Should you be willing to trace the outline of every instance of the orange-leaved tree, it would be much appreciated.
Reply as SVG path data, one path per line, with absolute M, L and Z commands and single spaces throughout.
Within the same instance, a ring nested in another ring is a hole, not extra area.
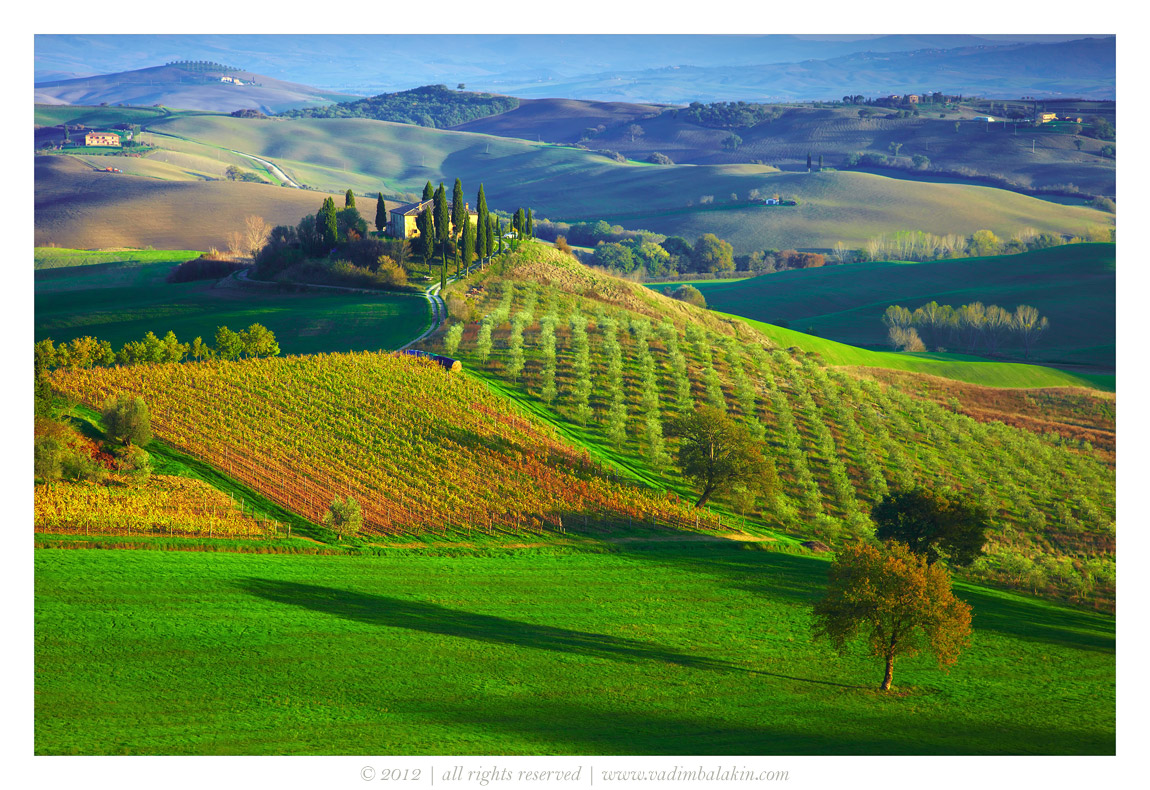
M 926 558 L 911 552 L 905 544 L 890 540 L 880 546 L 862 543 L 842 548 L 831 566 L 827 595 L 814 606 L 815 636 L 829 639 L 837 650 L 844 652 L 857 635 L 865 639 L 870 655 L 885 659 L 885 674 L 880 690 L 887 691 L 891 688 L 895 658 L 900 655 L 911 656 L 924 649 L 934 654 L 943 670 L 955 662 L 961 649 L 970 641 L 971 607 L 953 595 L 950 576 L 941 564 L 928 564 Z

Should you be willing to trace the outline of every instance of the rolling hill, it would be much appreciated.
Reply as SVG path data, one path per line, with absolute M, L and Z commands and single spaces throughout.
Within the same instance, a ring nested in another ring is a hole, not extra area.
M 173 64 L 79 78 L 40 82 L 35 84 L 35 103 L 44 104 L 81 105 L 160 105 L 190 110 L 207 110 L 217 112 L 252 109 L 269 114 L 284 110 L 359 98 L 350 95 L 316 89 L 308 86 L 276 79 L 241 69 L 192 69 Z M 242 85 L 221 81 L 221 77 L 242 81 Z
M 1006 238 L 1026 227 L 1057 233 L 1082 233 L 1089 225 L 1111 223 L 1114 215 L 1079 206 L 1066 206 L 988 187 L 901 180 L 857 172 L 782 173 L 754 164 L 671 167 L 616 162 L 587 151 L 491 136 L 358 119 L 261 120 L 202 115 L 162 119 L 149 123 L 143 138 L 173 152 L 209 160 L 221 155 L 251 166 L 226 148 L 271 159 L 297 182 L 337 193 L 350 187 L 358 193 L 418 194 L 426 181 L 451 183 L 458 176 L 466 185 L 484 184 L 490 205 L 510 212 L 520 205 L 533 207 L 536 217 L 568 221 L 603 219 L 629 227 L 694 238 L 709 231 L 730 241 L 739 253 L 768 248 L 829 248 L 839 241 L 858 248 L 871 236 L 908 229 L 967 234 L 985 227 Z M 752 188 L 796 196 L 802 205 L 780 209 L 725 203 L 733 192 L 744 198 Z M 184 229 L 174 226 L 149 232 L 150 239 L 163 232 L 172 237 L 167 246 L 191 247 Z M 110 195 L 103 201 L 95 197 L 86 203 L 96 225 L 100 211 L 117 211 L 106 200 L 120 200 Z M 60 167 L 40 168 L 47 190 Z M 234 185 L 206 184 L 202 188 L 223 189 Z M 90 246 L 83 243 L 56 242 L 68 246 Z M 701 206 L 708 195 L 717 202 Z
M 887 334 L 881 315 L 891 303 L 913 310 L 932 300 L 957 307 L 975 301 L 1002 306 L 1012 312 L 1018 304 L 1030 304 L 1050 319 L 1051 327 L 1036 346 L 1031 359 L 1038 364 L 1071 366 L 1081 371 L 1114 372 L 1115 357 L 1115 247 L 1110 244 L 1075 244 L 1015 255 L 915 263 L 874 262 L 785 272 L 729 283 L 718 281 L 693 283 L 704 295 L 710 308 L 772 324 L 782 323 L 805 333 L 864 348 L 886 348 Z M 1022 350 L 1009 344 L 1002 349 L 1009 358 L 1021 360 Z
M 534 245 L 447 291 L 470 295 L 480 319 L 457 324 L 451 336 L 441 331 L 424 343 L 427 348 L 462 359 L 465 368 L 584 445 L 658 488 L 680 489 L 682 483 L 663 455 L 674 443 L 664 432 L 677 413 L 706 402 L 745 422 L 751 435 L 765 442 L 780 479 L 777 498 L 755 515 L 770 527 L 800 535 L 815 534 L 830 542 L 867 534 L 869 506 L 888 490 L 916 485 L 953 487 L 975 497 L 995 515 L 996 525 L 987 556 L 971 571 L 976 577 L 1006 580 L 1000 570 L 1009 554 L 1061 556 L 1083 550 L 1100 559 L 1112 556 L 1113 468 L 1092 447 L 1051 434 L 1008 427 L 995 418 L 980 422 L 930 400 L 917 398 L 912 376 L 885 385 L 858 366 L 884 366 L 883 355 L 842 346 L 858 355 L 842 358 L 805 352 L 793 332 L 741 321 L 675 301 L 636 284 L 589 270 L 558 251 Z M 971 361 L 922 360 L 918 372 L 946 375 L 948 365 L 999 386 L 1070 386 L 1087 383 L 1071 375 L 1039 367 Z M 1077 516 L 1064 506 L 1075 501 Z
M 241 230 L 246 215 L 260 215 L 270 224 L 297 224 L 302 216 L 317 212 L 326 194 L 318 192 L 247 183 L 202 180 L 202 174 L 182 172 L 187 180 L 174 180 L 181 172 L 178 166 L 151 159 L 114 158 L 116 166 L 139 174 L 98 172 L 77 157 L 43 156 L 35 158 L 35 245 L 90 249 L 119 247 L 206 250 L 211 247 L 226 248 L 227 233 Z M 361 197 L 357 202 L 361 213 L 370 220 L 374 217 L 375 200 Z M 101 158 L 100 165 L 112 159 Z
M 509 75 L 496 80 L 477 80 L 477 85 L 526 98 L 561 96 L 600 101 L 627 101 L 685 104 L 691 101 L 762 100 L 768 101 L 837 99 L 845 94 L 884 95 L 928 88 L 949 93 L 1005 98 L 1021 96 L 1083 96 L 1102 99 L 1115 98 L 1116 57 L 1114 36 L 1055 42 L 1032 42 L 951 47 L 911 48 L 895 52 L 856 51 L 843 55 L 784 63 L 763 59 L 754 64 L 697 65 L 683 62 L 645 69 L 614 69 L 562 78 L 556 74 L 547 79 Z
M 899 145 L 901 170 L 885 169 L 884 174 L 913 180 L 971 182 L 980 178 L 993 180 L 993 185 L 1033 189 L 1077 189 L 1088 194 L 1114 195 L 1116 163 L 1100 153 L 1105 141 L 1075 136 L 1063 129 L 978 123 L 972 120 L 985 109 L 948 110 L 944 119 L 926 111 L 918 117 L 887 119 L 882 114 L 861 120 L 857 107 L 783 107 L 779 116 L 747 128 L 734 129 L 743 142 L 733 151 L 722 144 L 733 129 L 704 127 L 690 121 L 678 110 L 652 105 L 541 99 L 523 101 L 518 109 L 456 126 L 457 130 L 574 145 L 596 126 L 606 127 L 582 143 L 589 148 L 616 150 L 635 160 L 646 160 L 654 151 L 667 156 L 677 164 L 729 164 L 761 162 L 786 170 L 806 172 L 806 155 L 830 168 L 844 168 L 853 153 L 891 155 L 891 145 Z M 1081 114 L 1087 119 L 1097 114 L 1112 118 L 1114 105 L 1099 105 Z M 912 156 L 925 155 L 931 163 L 928 169 L 912 169 Z

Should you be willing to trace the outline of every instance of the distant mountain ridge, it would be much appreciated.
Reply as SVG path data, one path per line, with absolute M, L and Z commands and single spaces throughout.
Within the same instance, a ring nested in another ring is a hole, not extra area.
M 935 48 L 896 52 L 865 51 L 824 59 L 810 59 L 797 62 L 731 66 L 680 65 L 633 71 L 614 70 L 565 80 L 517 81 L 508 77 L 478 85 L 526 98 L 564 97 L 591 100 L 684 104 L 694 101 L 755 100 L 759 101 L 832 100 L 847 94 L 875 95 L 931 91 L 996 98 L 1069 96 L 1100 99 L 1115 99 L 1116 61 L 1114 36 L 1052 43 L 992 43 L 955 48 Z
M 134 70 L 185 58 L 235 62 L 270 78 L 316 86 L 322 90 L 367 95 L 404 90 L 420 85 L 466 83 L 470 88 L 506 93 L 511 80 L 558 82 L 616 70 L 630 72 L 671 66 L 730 67 L 823 60 L 864 52 L 883 53 L 1012 43 L 1007 36 L 904 34 L 875 36 L 622 34 L 604 35 L 525 35 L 503 34 L 469 35 L 40 35 L 35 38 L 36 81 L 44 81 L 43 73 L 103 74 Z M 1080 34 L 1056 36 L 1018 35 L 1018 41 L 1061 41 L 1080 38 Z
M 40 104 L 96 105 L 103 104 L 127 104 L 139 106 L 161 105 L 183 109 L 228 112 L 250 108 L 270 115 L 290 108 L 330 103 L 357 97 L 323 91 L 304 85 L 282 81 L 242 69 L 201 67 L 197 69 L 175 63 L 117 73 L 37 83 L 35 87 L 35 102 Z

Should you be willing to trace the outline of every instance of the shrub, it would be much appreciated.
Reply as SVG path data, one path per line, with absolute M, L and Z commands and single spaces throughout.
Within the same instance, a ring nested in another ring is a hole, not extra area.
M 152 473 L 151 457 L 146 451 L 135 445 L 128 445 L 115 451 L 117 469 L 126 473 L 133 479 L 139 481 L 146 480 Z
M 693 286 L 688 284 L 684 284 L 675 289 L 670 295 L 672 298 L 689 303 L 701 308 L 706 308 L 706 304 L 704 296 L 698 289 Z
M 1096 196 L 1091 202 L 1091 205 L 1096 208 L 1111 213 L 1116 213 L 1116 205 L 1114 201 L 1108 198 L 1100 196 Z
M 106 401 L 102 414 L 105 431 L 109 439 L 139 446 L 145 445 L 153 439 L 148 409 L 142 398 L 136 396 L 120 395 Z
M 166 278 L 168 282 L 177 283 L 223 278 L 234 272 L 246 268 L 248 264 L 216 259 L 206 255 L 199 258 L 187 261 L 173 268 Z
M 654 152 L 645 160 L 649 163 L 660 165 L 671 165 L 675 163 L 667 156 L 659 152 Z

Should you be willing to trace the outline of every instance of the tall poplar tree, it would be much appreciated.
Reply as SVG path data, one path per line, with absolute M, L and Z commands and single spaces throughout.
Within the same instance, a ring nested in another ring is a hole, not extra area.
M 375 219 L 375 224 L 377 231 L 382 232 L 387 224 L 387 212 L 384 198 L 381 191 L 377 199 L 377 209 Z

